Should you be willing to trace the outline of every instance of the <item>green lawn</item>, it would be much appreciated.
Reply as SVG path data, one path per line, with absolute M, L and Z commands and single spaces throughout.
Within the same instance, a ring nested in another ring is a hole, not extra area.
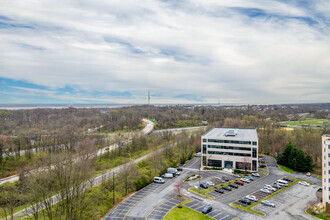
M 282 122 L 279 124 L 286 125 L 296 126 L 303 125 L 308 125 L 314 127 L 319 126 L 323 127 L 324 126 L 323 122 L 328 122 L 328 124 L 330 124 L 330 120 L 324 119 L 307 119 L 309 120 L 295 121 L 290 121 Z
M 185 206 L 182 206 L 182 208 L 175 207 L 168 213 L 167 214 L 164 219 L 167 220 L 212 220 L 213 218 L 189 208 Z
M 279 165 L 279 168 L 284 171 L 290 173 L 295 173 L 295 171 L 290 168 L 283 165 Z

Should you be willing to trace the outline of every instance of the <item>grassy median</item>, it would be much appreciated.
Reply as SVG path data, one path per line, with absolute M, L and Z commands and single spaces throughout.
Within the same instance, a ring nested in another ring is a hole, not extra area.
M 295 173 L 295 171 L 290 168 L 283 165 L 279 165 L 279 168 L 284 171 L 288 173 Z
M 167 214 L 164 219 L 165 220 L 188 220 L 186 219 L 193 220 L 212 220 L 213 218 L 189 208 L 185 206 L 182 206 L 182 208 L 178 208 L 178 206 L 176 206 L 169 212 Z

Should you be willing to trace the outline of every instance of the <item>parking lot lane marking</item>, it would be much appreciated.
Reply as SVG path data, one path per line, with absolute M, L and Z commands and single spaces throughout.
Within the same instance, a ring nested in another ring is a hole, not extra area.
M 219 213 L 213 216 L 213 218 L 215 218 L 220 215 L 224 213 L 222 212 Z
M 199 157 L 196 161 L 186 168 L 189 168 L 193 166 L 193 165 L 199 161 L 200 161 Z
M 220 220 L 222 220 L 230 216 L 228 215 L 225 216 L 219 219 Z
M 174 198 L 177 196 L 171 198 L 167 200 L 166 200 L 157 206 L 152 209 L 150 213 L 149 211 L 149 213 L 146 217 L 145 220 L 147 220 L 148 216 L 157 208 L 161 206 L 169 200 Z

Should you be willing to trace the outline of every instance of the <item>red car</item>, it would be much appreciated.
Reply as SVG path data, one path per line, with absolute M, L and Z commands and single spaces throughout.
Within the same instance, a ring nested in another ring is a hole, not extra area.
M 244 182 L 242 181 L 235 181 L 235 184 L 244 185 Z

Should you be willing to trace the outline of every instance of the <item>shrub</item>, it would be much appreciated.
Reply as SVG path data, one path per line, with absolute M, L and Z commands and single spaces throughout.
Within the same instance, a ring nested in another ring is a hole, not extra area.
M 241 173 L 241 170 L 239 169 L 234 169 L 234 173 Z

